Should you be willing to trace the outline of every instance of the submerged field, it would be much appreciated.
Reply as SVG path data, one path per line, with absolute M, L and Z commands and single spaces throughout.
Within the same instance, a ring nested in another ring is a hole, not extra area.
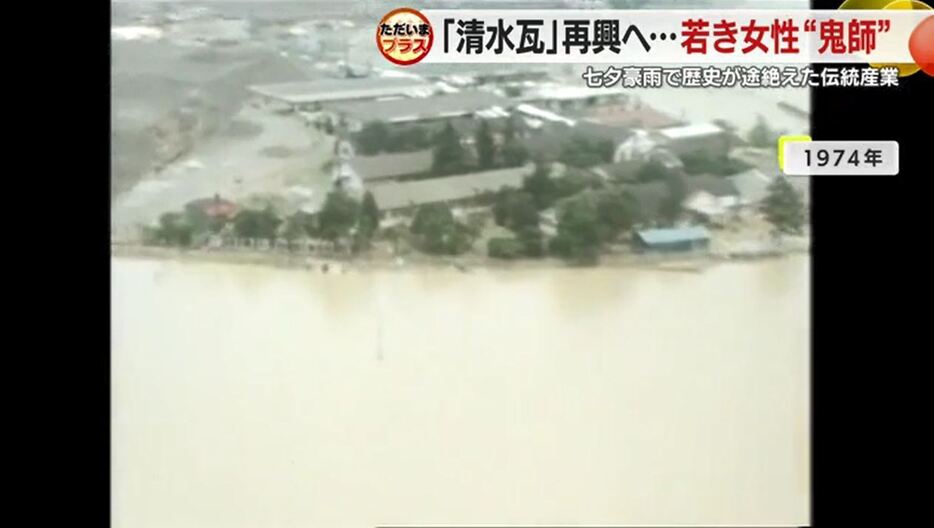
M 634 525 L 717 524 L 802 525 L 809 520 L 809 274 L 806 256 L 745 264 L 726 264 L 698 274 L 604 268 L 504 272 L 427 270 L 326 275 L 243 266 L 117 259 L 113 260 L 113 513 L 116 527 L 197 527 L 543 524 Z

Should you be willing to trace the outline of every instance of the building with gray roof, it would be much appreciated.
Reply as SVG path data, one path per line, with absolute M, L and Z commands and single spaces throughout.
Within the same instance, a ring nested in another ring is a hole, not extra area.
M 391 123 L 403 123 L 459 117 L 473 115 L 489 110 L 499 110 L 504 114 L 510 100 L 488 92 L 476 91 L 467 91 L 458 93 L 424 97 L 401 98 L 389 101 L 361 101 L 326 104 L 324 110 L 342 118 L 348 125 L 351 130 L 365 123 L 376 121 Z
M 405 182 L 386 183 L 369 187 L 381 211 L 389 211 L 400 210 L 432 203 L 454 203 L 474 199 L 487 192 L 494 192 L 504 187 L 520 187 L 525 177 L 531 174 L 535 165 L 529 164 L 524 166 L 439 178 Z
M 705 228 L 698 226 L 684 226 L 686 227 L 640 230 L 635 232 L 633 241 L 636 248 L 643 251 L 655 251 L 664 252 L 708 250 L 710 241 L 710 234 Z
M 712 175 L 702 174 L 684 177 L 687 193 L 705 192 L 716 197 L 738 196 L 738 191 L 730 178 Z
M 377 180 L 386 180 L 405 176 L 425 173 L 431 169 L 434 158 L 432 149 L 418 150 L 419 151 L 380 154 L 371 156 L 357 156 L 350 160 L 350 165 L 355 175 L 365 182 L 369 182 Z
M 664 146 L 673 153 L 680 155 L 699 152 L 703 152 L 713 157 L 724 157 L 732 147 L 738 143 L 736 136 L 728 131 L 713 123 L 693 123 L 685 125 L 666 128 L 653 131 L 653 135 L 659 144 Z
M 433 90 L 432 85 L 422 79 L 414 77 L 364 77 L 362 78 L 331 78 L 308 81 L 273 84 L 255 85 L 248 87 L 251 91 L 265 97 L 296 106 L 307 106 L 342 101 L 354 101 L 353 105 L 361 104 L 358 100 L 408 96 L 429 93 Z
M 633 134 L 631 130 L 619 127 L 611 127 L 594 123 L 579 121 L 573 127 L 563 123 L 548 122 L 536 129 L 527 130 L 521 137 L 521 141 L 532 157 L 548 161 L 557 161 L 561 156 L 562 152 L 576 140 L 583 140 L 589 143 L 609 143 L 612 155 L 618 146 Z
M 630 160 L 617 161 L 619 162 L 601 164 L 588 169 L 593 173 L 608 181 L 627 182 L 633 183 L 637 182 L 639 171 L 646 163 L 642 161 Z

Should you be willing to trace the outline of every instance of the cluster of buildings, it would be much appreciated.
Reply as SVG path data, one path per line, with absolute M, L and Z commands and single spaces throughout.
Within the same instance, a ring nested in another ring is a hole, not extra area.
M 649 215 L 660 208 L 670 190 L 664 181 L 639 182 L 636 176 L 641 167 L 652 160 L 682 175 L 687 195 L 681 206 L 698 224 L 715 225 L 728 222 L 740 212 L 758 205 L 775 175 L 775 160 L 750 147 L 732 131 L 716 123 L 686 123 L 643 103 L 622 88 L 595 89 L 552 82 L 546 73 L 538 70 L 486 71 L 383 75 L 254 86 L 249 87 L 263 105 L 296 115 L 310 126 L 326 128 L 339 138 L 332 181 L 348 190 L 371 191 L 381 212 L 388 218 L 406 215 L 419 206 L 430 203 L 467 204 L 504 187 L 518 187 L 534 168 L 532 163 L 440 177 L 433 176 L 434 150 L 429 144 L 378 153 L 359 154 L 354 138 L 367 126 L 377 122 L 397 134 L 416 134 L 432 138 L 448 125 L 456 129 L 466 151 L 475 152 L 474 137 L 480 123 L 485 121 L 500 142 L 507 125 L 515 133 L 532 160 L 556 161 L 571 141 L 600 142 L 611 145 L 611 160 L 585 169 L 597 177 L 622 183 Z M 685 229 L 652 230 L 636 233 L 637 246 L 677 249 L 706 247 L 709 237 L 703 228 L 691 226 Z M 682 157 L 697 152 L 716 159 L 741 152 L 753 168 L 730 176 L 684 175 Z
M 336 5 L 333 17 L 308 17 L 302 7 L 274 10 L 227 6 L 223 9 L 167 4 L 138 9 L 132 17 L 122 17 L 112 33 L 117 40 L 159 40 L 178 44 L 198 75 L 205 76 L 211 67 L 226 69 L 202 84 L 225 87 L 232 78 L 245 80 L 230 95 L 230 108 L 238 105 L 243 92 L 253 106 L 292 118 L 336 137 L 330 184 L 356 193 L 371 192 L 388 223 L 408 216 L 419 206 L 434 203 L 470 205 L 505 187 L 518 187 L 535 168 L 530 161 L 562 162 L 567 150 L 578 145 L 600 145 L 600 160 L 577 168 L 603 180 L 619 183 L 637 199 L 643 212 L 650 216 L 661 209 L 670 190 L 664 181 L 639 181 L 639 169 L 651 161 L 682 175 L 686 193 L 682 207 L 696 224 L 720 225 L 761 202 L 778 171 L 772 152 L 750 147 L 730 129 L 714 122 L 690 123 L 645 104 L 623 87 L 588 88 L 578 79 L 558 80 L 557 72 L 532 65 L 453 65 L 421 64 L 405 69 L 382 67 L 382 63 L 353 63 L 349 59 L 356 33 L 369 32 Z M 636 234 L 637 246 L 676 249 L 705 247 L 705 229 L 690 226 L 685 229 L 643 231 Z M 528 154 L 524 162 L 502 162 L 481 171 L 476 134 L 481 125 L 488 127 L 497 146 L 504 146 L 507 135 Z M 469 159 L 462 173 L 438 175 L 434 139 L 449 126 L 455 130 Z M 754 168 L 727 176 L 685 174 L 682 159 L 694 153 L 742 160 Z M 308 214 L 319 212 L 328 190 L 300 185 L 284 188 L 282 198 Z M 360 148 L 360 133 L 377 123 L 398 137 L 410 138 L 374 152 Z M 236 69 L 224 53 L 256 46 L 275 55 L 262 61 L 275 67 Z M 232 218 L 239 205 L 216 197 L 195 203 L 209 217 Z M 382 4 L 366 7 L 382 13 Z M 221 97 L 204 90 L 214 102 Z
M 340 69 L 317 76 L 305 75 L 292 82 L 253 84 L 247 87 L 254 106 L 293 117 L 337 137 L 331 183 L 356 192 L 371 191 L 381 212 L 388 217 L 405 216 L 416 207 L 430 203 L 467 204 L 504 187 L 517 187 L 533 169 L 532 163 L 502 164 L 486 170 L 472 169 L 460 174 L 439 176 L 433 173 L 436 162 L 431 140 L 449 125 L 457 132 L 465 151 L 477 158 L 476 129 L 485 122 L 501 147 L 507 130 L 518 140 L 530 160 L 559 161 L 570 142 L 579 141 L 609 146 L 609 158 L 584 169 L 600 178 L 624 183 L 646 211 L 659 207 L 667 191 L 663 182 L 638 182 L 634 177 L 640 167 L 651 160 L 675 171 L 682 169 L 682 157 L 695 151 L 722 157 L 746 146 L 733 132 L 715 123 L 688 123 L 645 104 L 622 87 L 591 89 L 580 83 L 556 81 L 551 72 L 537 67 L 477 67 L 472 70 L 444 65 L 424 65 L 406 70 L 359 67 L 344 62 Z M 322 36 L 347 33 L 354 25 L 348 20 L 295 22 L 288 19 L 257 22 L 248 17 L 217 16 L 199 7 L 153 10 L 119 31 L 134 36 L 144 28 L 154 28 L 176 39 L 190 37 L 200 43 L 243 41 L 251 33 L 266 31 L 286 48 L 300 42 L 310 56 L 318 54 Z M 685 179 L 688 192 L 683 208 L 707 223 L 716 223 L 761 200 L 772 177 L 767 162 L 753 170 L 727 177 L 697 175 Z M 398 135 L 426 138 L 430 141 L 374 152 L 362 152 L 357 142 L 360 132 L 376 122 Z M 302 202 L 301 210 L 312 213 L 321 208 L 327 189 L 289 188 L 287 195 Z M 236 205 L 212 201 L 202 204 L 214 214 L 229 215 Z
M 743 140 L 714 123 L 687 124 L 639 102 L 622 89 L 592 89 L 549 82 L 539 71 L 441 74 L 425 76 L 374 76 L 359 78 L 327 79 L 249 87 L 262 103 L 279 111 L 291 111 L 310 126 L 326 127 L 342 139 L 334 178 L 352 186 L 373 187 L 390 184 L 400 190 L 408 176 L 425 174 L 432 166 L 432 149 L 426 146 L 417 149 L 366 155 L 356 153 L 353 137 L 369 124 L 381 123 L 400 135 L 419 129 L 430 138 L 448 124 L 454 126 L 467 149 L 472 148 L 473 134 L 481 121 L 486 121 L 494 131 L 502 131 L 508 119 L 532 158 L 553 162 L 567 143 L 575 138 L 612 144 L 612 166 L 596 166 L 592 169 L 604 177 L 628 164 L 634 167 L 653 159 L 673 168 L 680 167 L 680 155 L 701 150 L 713 156 L 724 155 Z M 510 180 L 504 176 L 502 180 L 483 174 L 465 174 L 449 181 L 464 192 L 483 192 Z M 439 194 L 413 193 L 408 203 L 419 205 Z M 378 205 L 388 210 L 398 206 L 398 200 Z M 478 185 L 471 187 L 454 183 L 474 179 Z M 447 178 L 439 178 L 433 185 L 446 186 Z M 414 191 L 430 184 L 420 182 Z M 521 172 L 522 167 L 504 173 Z

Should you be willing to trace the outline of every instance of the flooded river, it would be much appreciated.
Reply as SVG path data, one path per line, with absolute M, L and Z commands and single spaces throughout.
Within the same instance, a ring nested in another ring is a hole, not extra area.
M 361 528 L 394 525 L 533 525 L 716 524 L 805 525 L 809 510 L 809 263 L 805 256 L 779 260 L 718 266 L 699 274 L 623 269 L 496 271 L 396 271 L 331 275 L 215 264 L 114 259 L 112 276 L 113 488 L 114 527 L 122 528 L 294 527 Z

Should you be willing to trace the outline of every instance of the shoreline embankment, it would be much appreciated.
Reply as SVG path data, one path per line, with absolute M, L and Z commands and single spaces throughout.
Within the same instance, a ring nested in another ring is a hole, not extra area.
M 111 257 L 247 265 L 325 272 L 337 272 L 396 269 L 455 269 L 465 272 L 475 269 L 519 270 L 575 267 L 575 264 L 551 257 L 535 259 L 501 260 L 474 253 L 458 256 L 433 256 L 415 252 L 398 256 L 383 254 L 346 255 L 296 252 L 281 250 L 219 249 L 184 249 L 172 247 L 131 244 L 111 244 Z M 738 252 L 709 251 L 666 253 L 636 253 L 629 251 L 612 251 L 601 255 L 598 263 L 590 267 L 645 268 L 667 271 L 699 272 L 718 263 L 781 258 L 785 256 L 810 253 L 806 241 L 761 250 Z

